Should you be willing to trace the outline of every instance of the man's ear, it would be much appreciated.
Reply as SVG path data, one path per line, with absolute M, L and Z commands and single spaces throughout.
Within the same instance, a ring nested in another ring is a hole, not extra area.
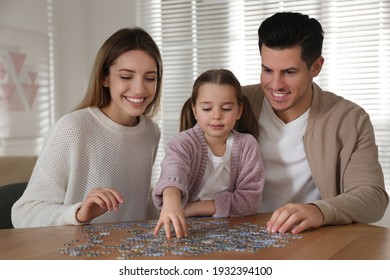
M 322 67 L 324 63 L 324 58 L 321 56 L 314 61 L 314 62 L 311 67 L 311 71 L 312 75 L 313 78 L 319 75 L 322 69 Z

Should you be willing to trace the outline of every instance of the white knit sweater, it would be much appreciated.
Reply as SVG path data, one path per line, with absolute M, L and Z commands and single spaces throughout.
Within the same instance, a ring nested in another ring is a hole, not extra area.
M 94 106 L 67 114 L 58 121 L 52 130 L 38 160 L 26 190 L 22 197 L 15 203 L 12 209 L 12 221 L 15 228 L 63 225 L 71 224 L 75 225 L 80 224 L 76 219 L 76 212 L 89 192 L 94 188 L 101 187 L 109 187 L 117 189 L 124 197 L 125 202 L 119 206 L 119 212 L 109 211 L 91 221 L 92 223 L 101 222 L 107 222 L 143 220 L 147 218 L 147 203 L 148 195 L 151 185 L 151 176 L 152 168 L 156 155 L 160 138 L 160 128 L 148 118 L 141 116 L 139 124 L 134 127 L 127 127 L 115 123 Z

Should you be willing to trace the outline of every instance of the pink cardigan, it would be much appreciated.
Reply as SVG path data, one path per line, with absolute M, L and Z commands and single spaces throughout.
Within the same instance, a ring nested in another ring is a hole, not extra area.
M 230 177 L 228 191 L 216 194 L 215 199 L 216 212 L 213 217 L 242 216 L 255 214 L 261 202 L 262 191 L 264 186 L 264 181 L 263 166 L 258 143 L 252 135 L 240 133 L 233 129 L 233 143 L 230 161 Z M 168 143 L 165 157 L 161 165 L 161 174 L 153 192 L 153 200 L 157 208 L 161 209 L 163 203 L 162 194 L 163 190 L 167 187 L 172 186 L 181 190 L 182 194 L 182 205 L 185 206 L 188 202 L 193 201 L 194 194 L 196 194 L 202 181 L 208 161 L 208 150 L 206 140 L 202 130 L 197 124 L 194 127 L 180 133 Z

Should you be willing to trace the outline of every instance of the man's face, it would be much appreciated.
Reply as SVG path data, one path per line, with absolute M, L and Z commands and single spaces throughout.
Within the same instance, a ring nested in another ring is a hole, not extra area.
M 312 89 L 312 79 L 319 74 L 323 63 L 323 58 L 319 57 L 309 69 L 306 64 L 301 58 L 301 48 L 298 46 L 286 49 L 272 49 L 263 45 L 261 51 L 262 68 L 261 77 L 261 86 L 267 98 L 278 117 L 286 123 L 287 123 L 297 118 L 310 108 L 313 94 Z

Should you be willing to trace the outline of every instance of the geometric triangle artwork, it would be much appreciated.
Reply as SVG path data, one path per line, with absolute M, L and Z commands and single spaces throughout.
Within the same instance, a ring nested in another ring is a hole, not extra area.
M 31 80 L 32 84 L 34 84 L 37 76 L 37 73 L 35 72 L 29 71 L 28 73 Z
M 9 52 L 9 54 L 15 70 L 18 75 L 19 75 L 23 66 L 24 61 L 26 56 L 25 54 L 13 52 Z
M 39 86 L 34 84 L 27 84 L 23 83 L 22 86 L 24 88 L 24 92 L 26 96 L 28 103 L 31 109 L 37 94 Z
M 3 63 L 3 62 L 0 61 L 0 80 L 3 80 L 5 77 L 7 73 L 7 71 Z
M 36 84 L 38 72 L 30 70 L 28 65 L 25 65 L 26 54 L 15 51 L 8 51 L 9 57 L 8 63 L 0 58 L 0 95 L 1 111 L 19 111 L 25 111 L 28 107 L 31 109 L 37 97 L 39 88 L 39 84 Z
M 12 79 L 12 77 L 9 77 L 9 79 L 7 83 L 3 84 L 1 84 L 1 86 L 5 95 L 5 99 L 8 101 L 8 110 L 13 111 L 24 111 L 24 107 L 19 95 L 17 94 L 16 87 Z

